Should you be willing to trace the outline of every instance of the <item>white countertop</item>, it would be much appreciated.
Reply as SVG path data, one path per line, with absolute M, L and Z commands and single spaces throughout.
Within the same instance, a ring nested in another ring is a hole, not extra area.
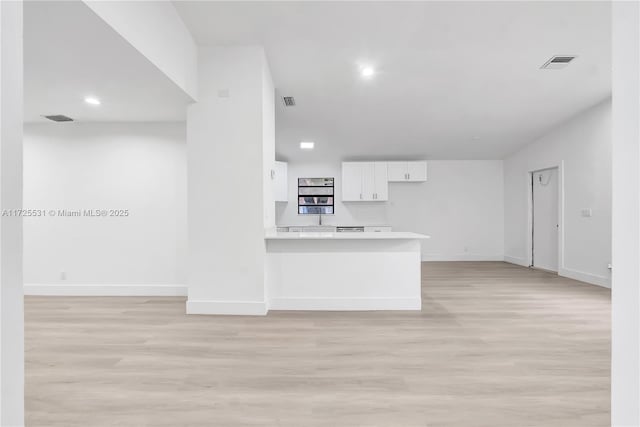
M 265 240 L 303 240 L 324 239 L 347 240 L 384 240 L 401 239 L 405 240 L 412 239 L 429 239 L 431 236 L 409 232 L 324 232 L 285 232 L 267 231 L 265 235 Z
M 290 225 L 284 224 L 286 225 L 279 225 L 275 226 L 284 228 L 285 227 L 316 227 L 320 226 L 321 227 L 354 227 L 391 227 L 391 224 L 336 224 L 324 224 L 320 225 L 316 224 L 294 225 Z

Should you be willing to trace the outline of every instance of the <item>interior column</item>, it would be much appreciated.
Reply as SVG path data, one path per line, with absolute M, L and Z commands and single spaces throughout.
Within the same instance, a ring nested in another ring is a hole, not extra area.
M 189 107 L 187 119 L 189 263 L 187 314 L 266 314 L 265 287 L 265 250 L 264 229 L 275 226 L 274 204 L 271 189 L 271 171 L 275 157 L 274 91 L 264 51 L 261 47 L 203 47 L 199 49 L 198 82 L 198 102 Z
M 22 140 L 23 116 L 23 22 L 21 1 L 1 1 L 0 6 L 0 209 L 3 213 L 0 219 L 0 407 L 0 426 L 24 426 L 24 332 L 23 309 L 22 256 L 22 220 L 19 216 L 9 214 L 22 207 Z
M 612 381 L 611 387 L 612 397 L 612 426 L 640 426 L 640 123 L 640 4 L 636 2 L 621 2 L 613 1 L 612 98 L 612 122 L 613 126 L 612 167 L 613 172 L 612 199 Z

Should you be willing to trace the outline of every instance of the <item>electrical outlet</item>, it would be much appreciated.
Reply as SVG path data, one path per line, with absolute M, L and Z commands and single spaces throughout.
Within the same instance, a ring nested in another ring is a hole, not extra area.
M 584 217 L 592 217 L 592 209 L 590 208 L 585 208 L 581 210 L 581 216 Z
M 67 275 L 65 271 L 61 271 L 60 274 L 60 280 L 65 280 L 67 279 Z

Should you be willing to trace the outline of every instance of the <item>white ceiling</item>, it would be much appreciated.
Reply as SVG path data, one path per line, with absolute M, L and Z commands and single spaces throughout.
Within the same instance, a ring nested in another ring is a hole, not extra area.
M 79 121 L 169 121 L 184 120 L 189 99 L 177 86 L 93 12 L 83 2 L 27 1 L 24 5 L 24 22 L 25 122 L 49 122 L 41 115 L 65 114 Z M 103 102 L 99 107 L 87 105 L 82 100 L 89 95 L 97 96 Z
M 286 110 L 279 103 L 277 110 L 277 150 L 282 158 L 312 161 L 328 157 L 357 158 L 397 158 L 482 159 L 501 158 L 578 112 L 610 95 L 610 2 L 202 2 L 180 1 L 174 3 L 198 44 L 260 44 L 265 46 L 278 94 L 296 97 L 297 106 Z M 540 70 L 542 64 L 555 54 L 575 54 L 579 57 L 565 70 Z M 379 71 L 373 79 L 365 82 L 358 74 L 361 64 L 371 64 Z M 300 140 L 316 141 L 316 150 L 302 153 L 297 147 Z

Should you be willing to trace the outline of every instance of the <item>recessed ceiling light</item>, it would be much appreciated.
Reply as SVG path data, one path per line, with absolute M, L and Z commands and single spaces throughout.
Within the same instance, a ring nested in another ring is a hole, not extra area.
M 93 105 L 100 105 L 101 103 L 99 99 L 95 97 L 85 97 L 84 101 L 88 104 Z
M 364 77 L 370 77 L 374 75 L 375 71 L 372 67 L 363 67 L 361 70 L 361 75 Z
M 314 142 L 306 141 L 302 141 L 304 142 L 300 142 L 300 149 L 310 150 L 314 148 Z

